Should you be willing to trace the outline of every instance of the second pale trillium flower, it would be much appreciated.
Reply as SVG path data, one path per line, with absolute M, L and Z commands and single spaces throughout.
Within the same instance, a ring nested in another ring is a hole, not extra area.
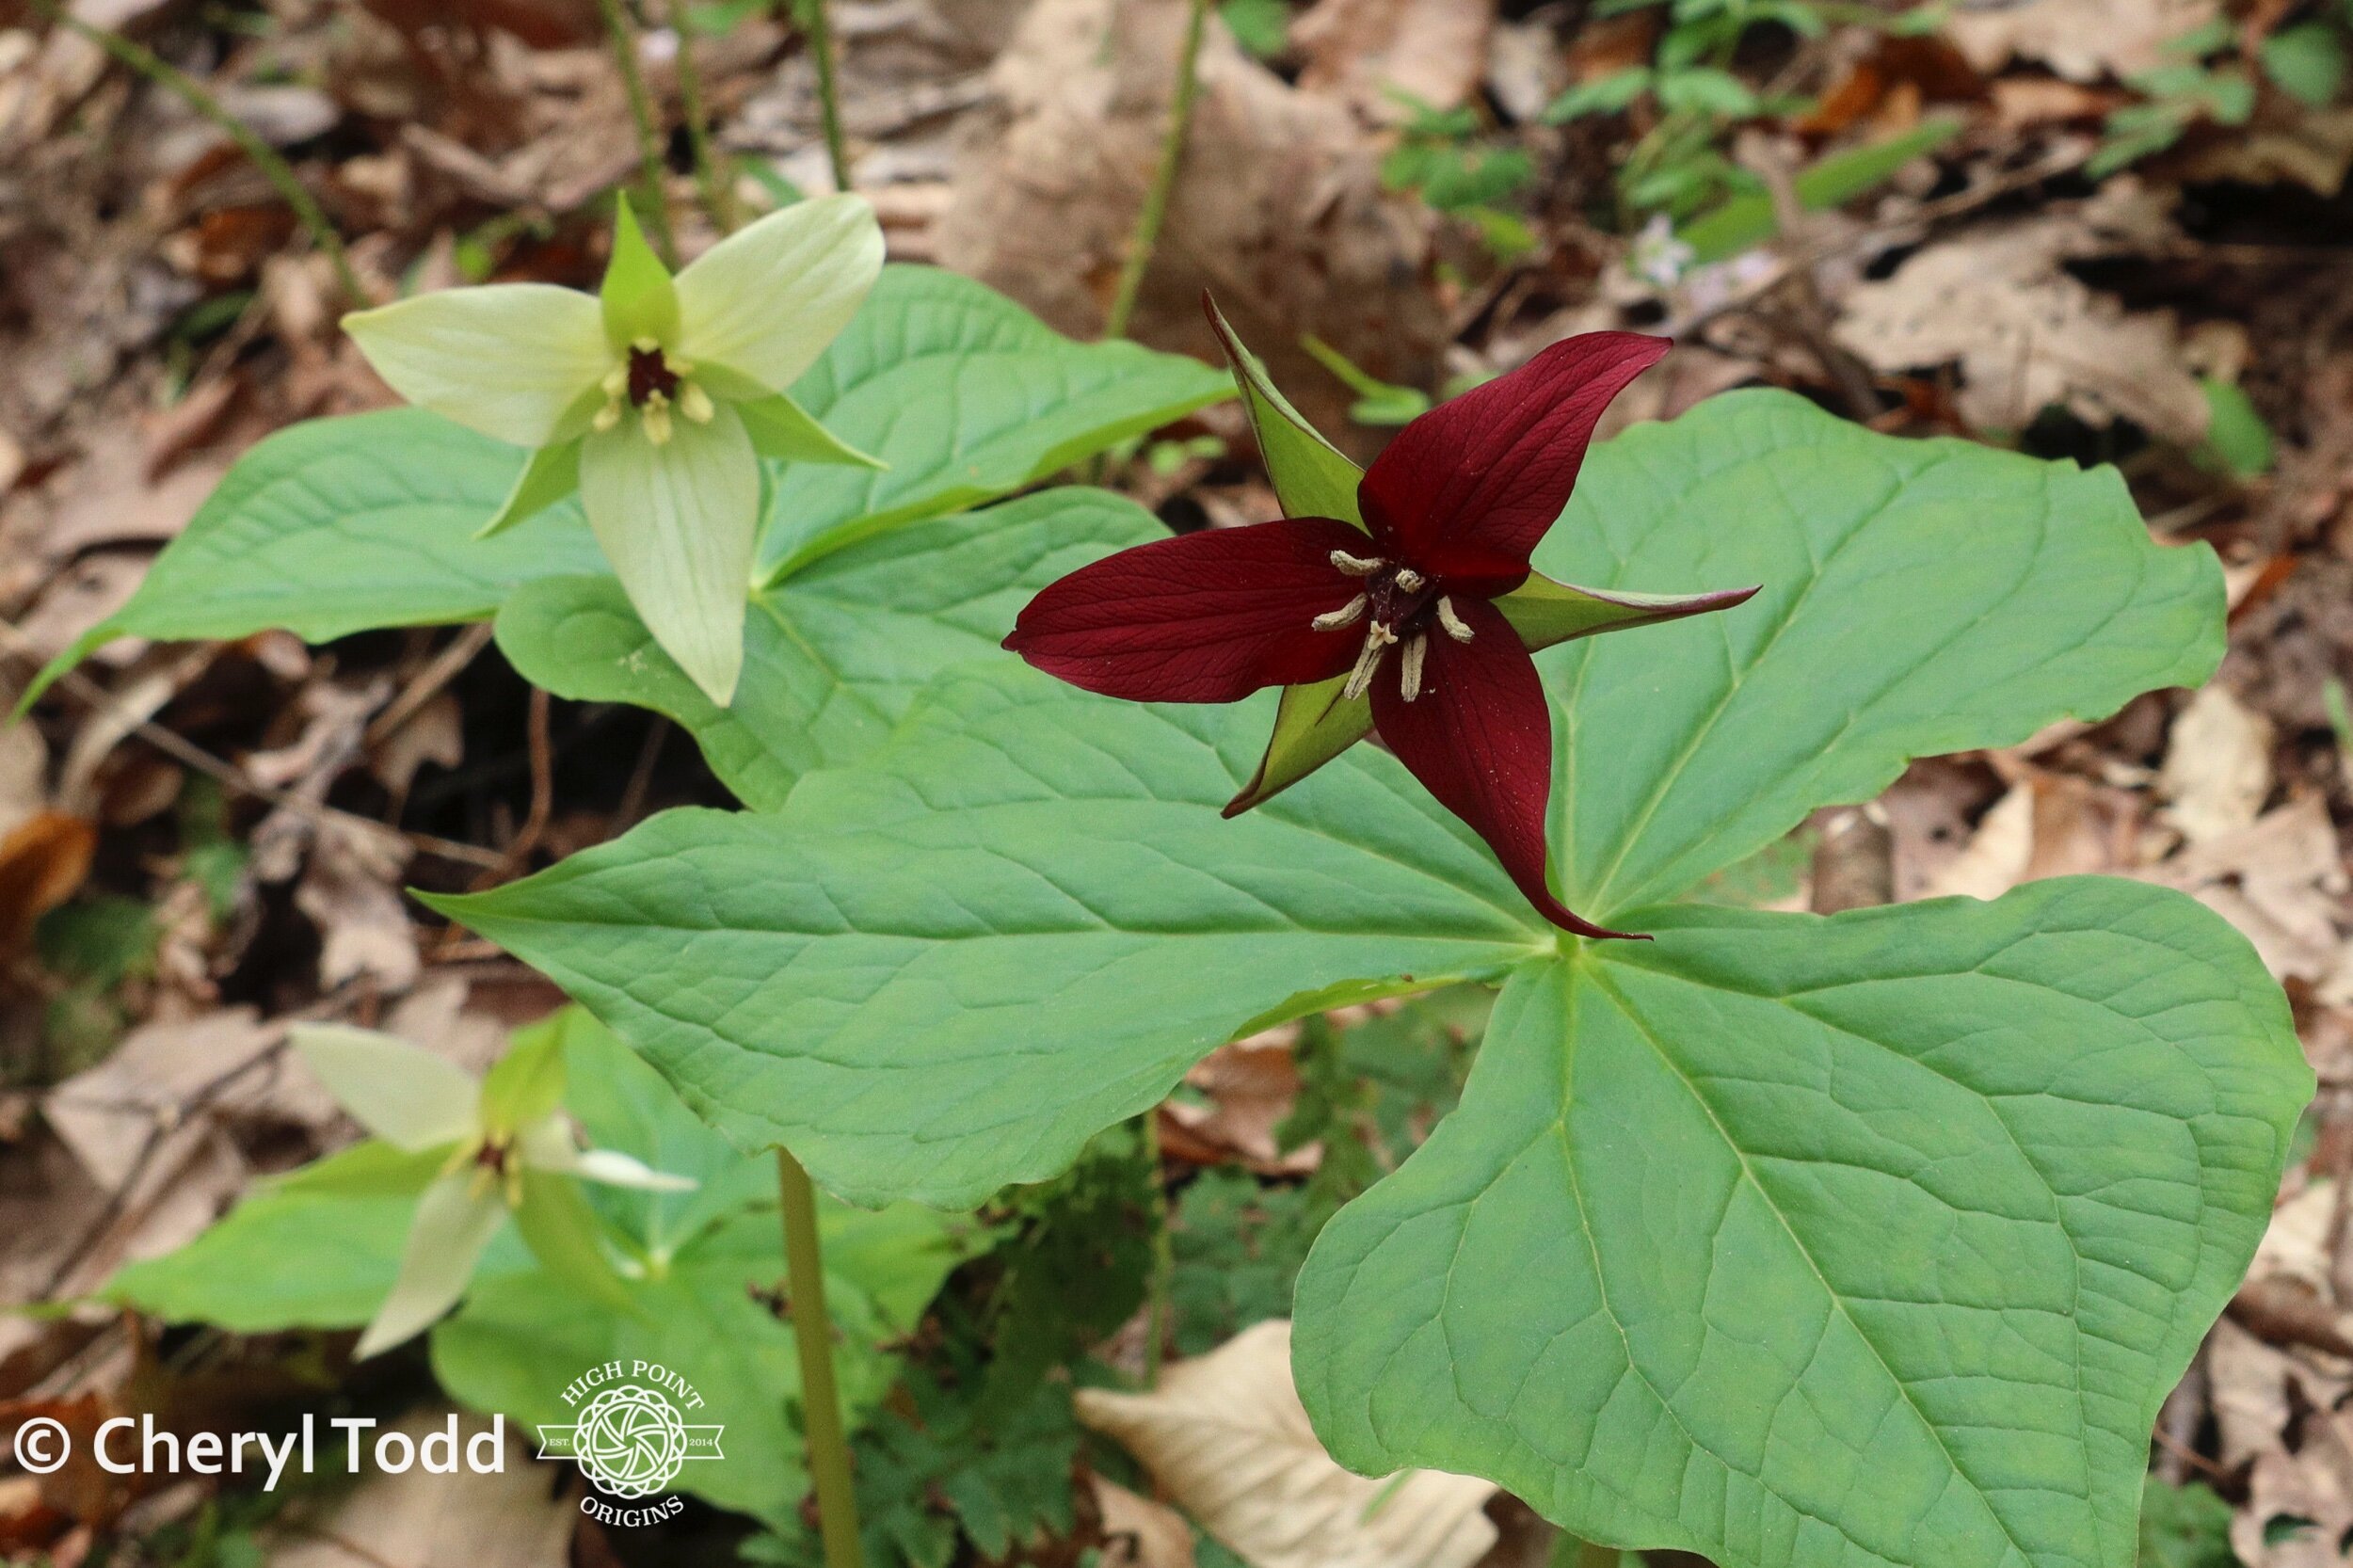
M 362 1335 L 355 1353 L 363 1358 L 398 1345 L 435 1322 L 461 1298 L 484 1252 L 511 1214 L 544 1265 L 558 1272 L 612 1277 L 596 1249 L 594 1223 L 572 1182 L 582 1179 L 654 1192 L 691 1191 L 694 1180 L 659 1172 L 618 1151 L 580 1148 L 561 1106 L 565 1079 L 558 1032 L 528 1033 L 479 1081 L 447 1060 L 387 1034 L 342 1026 L 303 1026 L 292 1033 L 296 1048 L 345 1111 L 373 1134 L 406 1153 L 444 1155 L 440 1172 L 420 1196 L 393 1288 Z
M 884 245 L 872 207 L 853 195 L 804 200 L 768 216 L 716 245 L 673 278 L 647 245 L 625 203 L 619 209 L 609 267 L 599 296 L 542 283 L 496 284 L 432 293 L 346 317 L 344 324 L 376 370 L 403 397 L 488 436 L 535 450 L 508 499 L 485 534 L 522 519 L 579 488 L 590 527 L 648 632 L 716 705 L 730 703 L 743 664 L 743 629 L 757 545 L 760 475 L 757 457 L 872 464 L 833 439 L 785 393 L 856 313 L 882 266 Z

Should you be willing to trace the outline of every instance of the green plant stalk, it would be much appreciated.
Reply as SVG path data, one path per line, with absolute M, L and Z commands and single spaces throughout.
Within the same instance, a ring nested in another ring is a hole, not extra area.
M 1175 90 L 1158 166 L 1127 252 L 1106 321 L 1105 336 L 1114 340 L 1125 336 L 1173 197 L 1198 91 L 1197 62 L 1209 8 L 1209 0 L 1192 0 L 1177 68 Z
M 776 1149 L 792 1322 L 802 1379 L 802 1404 L 809 1469 L 817 1498 L 825 1568 L 863 1568 L 850 1453 L 833 1366 L 831 1320 L 826 1306 L 814 1188 L 805 1169 L 780 1144 Z
M 667 265 L 675 270 L 679 259 L 669 221 L 664 189 L 663 151 L 653 106 L 638 61 L 635 29 L 620 0 L 599 0 L 638 136 L 642 180 L 645 187 L 642 216 L 657 251 Z
M 825 0 L 793 0 L 792 9 L 806 36 L 816 72 L 821 121 L 836 190 L 846 193 L 851 189 L 850 164 L 841 119 L 835 55 Z
M 327 256 L 350 304 L 362 308 L 369 303 L 339 236 L 326 214 L 285 160 L 267 141 L 228 111 L 204 87 L 142 45 L 110 30 L 92 25 L 65 11 L 53 0 L 33 0 L 36 11 L 54 24 L 64 25 L 88 40 L 127 68 L 174 93 L 231 137 L 288 204 L 319 250 Z
M 1143 1386 L 1146 1392 L 1158 1387 L 1170 1327 L 1171 1304 L 1175 1269 L 1171 1233 L 1172 1208 L 1162 1170 L 1160 1144 L 1158 1128 L 1159 1107 L 1145 1112 L 1144 1125 L 1146 1157 L 1153 1184 L 1154 1199 L 1152 1265 L 1148 1287 Z
M 685 20 L 683 0 L 671 0 L 669 15 L 672 28 L 678 39 L 677 72 L 682 111 L 698 189 L 710 216 L 723 234 L 733 231 L 738 221 L 732 184 L 712 147 L 703 104 L 699 69 L 694 57 L 691 34 Z

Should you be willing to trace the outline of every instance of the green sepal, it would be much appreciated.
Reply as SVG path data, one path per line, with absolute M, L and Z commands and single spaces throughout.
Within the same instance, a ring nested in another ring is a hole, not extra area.
M 1682 595 L 1664 595 L 1585 589 L 1532 573 L 1521 587 L 1493 601 L 1531 652 L 1574 639 L 1601 632 L 1662 622 L 1733 607 L 1757 592 L 1755 587 Z
M 1257 806 L 1309 775 L 1369 733 L 1373 727 L 1369 697 L 1362 695 L 1353 699 L 1341 696 L 1348 678 L 1343 674 L 1317 683 L 1284 687 L 1270 744 L 1247 785 L 1225 807 L 1222 814 L 1229 818 Z
M 605 1228 L 573 1177 L 527 1169 L 520 1180 L 520 1197 L 511 1212 L 519 1232 L 538 1261 L 553 1275 L 601 1303 L 632 1316 L 644 1317 L 646 1312 L 609 1260 L 602 1239 Z
M 606 335 L 617 353 L 642 338 L 666 345 L 675 344 L 680 324 L 680 305 L 671 274 L 645 238 L 625 194 L 617 197 L 611 255 L 600 290 Z
M 1362 471 L 1312 426 L 1273 383 L 1263 363 L 1244 344 L 1206 290 L 1202 301 L 1212 329 L 1221 344 L 1278 499 L 1287 517 L 1330 516 L 1364 529 L 1356 495 Z M 1369 698 L 1343 699 L 1345 676 L 1284 689 L 1269 744 L 1248 784 L 1224 808 L 1227 818 L 1248 810 L 1315 771 L 1369 733 L 1372 727 Z
M 1273 384 L 1263 364 L 1241 342 L 1206 290 L 1202 299 L 1209 323 L 1224 350 L 1283 511 L 1287 517 L 1332 517 L 1364 529 L 1356 494 L 1363 471 L 1318 432 Z
M 579 485 L 579 460 L 582 440 L 578 438 L 534 451 L 496 514 L 474 535 L 477 539 L 486 539 L 575 494 Z
M 482 1119 L 486 1131 L 502 1134 L 532 1127 L 555 1113 L 562 1106 L 566 1083 L 562 1024 L 552 1019 L 515 1032 L 507 1052 L 488 1071 L 482 1089 Z
M 735 405 L 755 448 L 761 456 L 780 460 L 862 467 L 878 472 L 888 470 L 888 464 L 842 442 L 788 395 L 781 392 Z

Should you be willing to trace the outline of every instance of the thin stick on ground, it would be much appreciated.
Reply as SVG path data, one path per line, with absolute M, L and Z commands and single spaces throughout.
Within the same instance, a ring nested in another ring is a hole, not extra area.
M 370 304 L 333 224 L 286 160 L 264 138 L 228 111 L 203 86 L 140 44 L 108 29 L 94 26 L 67 12 L 53 0 L 33 0 L 35 10 L 48 21 L 76 32 L 130 70 L 175 94 L 231 138 L 291 208 L 319 251 L 327 257 L 348 303 L 357 309 Z
M 1168 121 L 1157 168 L 1128 249 L 1106 321 L 1106 338 L 1124 338 L 1165 220 L 1178 175 L 1198 90 L 1197 64 L 1209 10 L 1209 0 L 1192 0 L 1179 57 Z
M 675 269 L 679 262 L 668 216 L 664 175 L 665 167 L 660 129 L 639 61 L 635 28 L 621 0 L 598 0 L 621 76 L 639 143 L 641 180 L 644 185 L 643 217 L 656 250 L 666 264 Z
M 821 120 L 836 190 L 847 193 L 851 188 L 850 163 L 840 112 L 834 47 L 825 0 L 792 0 L 792 10 L 804 31 L 816 74 Z
M 833 1368 L 831 1319 L 826 1309 L 814 1188 L 804 1167 L 780 1144 L 776 1149 L 788 1276 L 788 1302 L 802 1379 L 802 1402 L 808 1467 L 815 1487 L 825 1568 L 862 1568 L 862 1554 L 850 1456 Z
M 681 108 L 698 190 L 711 219 L 723 235 L 736 228 L 737 213 L 730 173 L 712 145 L 703 100 L 698 65 L 695 58 L 683 0 L 670 0 L 669 20 L 678 41 L 676 64 Z

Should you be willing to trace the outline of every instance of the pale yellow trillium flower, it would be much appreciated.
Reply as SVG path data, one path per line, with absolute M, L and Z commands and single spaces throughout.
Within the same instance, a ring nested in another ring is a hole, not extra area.
M 880 272 L 885 246 L 871 205 L 853 195 L 798 201 L 721 241 L 673 278 L 647 246 L 625 202 L 619 207 L 611 263 L 599 296 L 549 284 L 494 284 L 437 292 L 345 317 L 343 324 L 379 375 L 405 398 L 488 436 L 535 451 L 488 533 L 522 519 L 579 488 L 590 527 L 648 631 L 713 703 L 730 703 L 743 665 L 743 630 L 757 549 L 760 475 L 757 456 L 879 466 L 832 438 L 785 393 L 853 316 Z
M 368 1131 L 406 1153 L 445 1155 L 440 1172 L 420 1196 L 394 1285 L 359 1341 L 356 1353 L 361 1359 L 396 1346 L 433 1324 L 461 1298 L 482 1256 L 510 1214 L 543 1262 L 557 1271 L 614 1277 L 595 1252 L 595 1223 L 571 1183 L 578 1179 L 654 1192 L 692 1191 L 696 1181 L 653 1170 L 625 1153 L 581 1147 L 561 1107 L 564 1072 L 558 1032 L 525 1036 L 480 1081 L 445 1059 L 388 1034 L 344 1026 L 310 1025 L 292 1031 L 293 1045 L 342 1106 Z

